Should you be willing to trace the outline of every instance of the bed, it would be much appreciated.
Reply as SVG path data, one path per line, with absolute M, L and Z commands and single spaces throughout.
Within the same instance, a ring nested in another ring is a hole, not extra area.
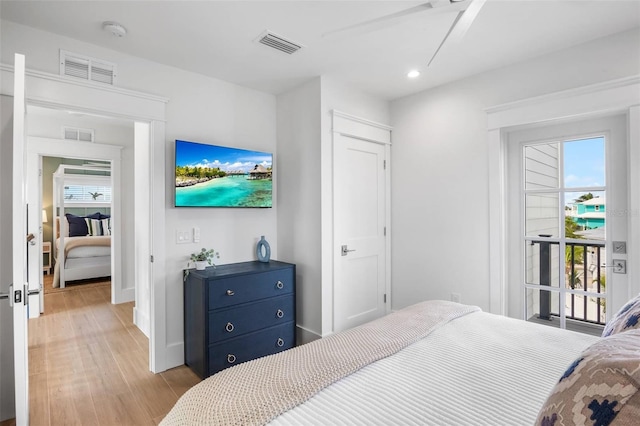
M 64 288 L 68 281 L 81 280 L 111 276 L 111 241 L 110 230 L 106 230 L 107 236 L 104 230 L 94 231 L 94 236 L 87 230 L 85 235 L 85 231 L 70 232 L 72 236 L 62 236 L 58 234 L 56 241 L 56 262 L 54 268 L 53 288 Z M 78 217 L 74 215 L 66 214 L 68 220 L 64 220 L 68 225 L 68 230 L 75 229 L 71 225 L 79 219 L 93 221 L 99 221 L 110 229 L 110 217 L 98 213 L 85 217 Z
M 631 330 L 604 338 L 586 335 L 486 313 L 475 307 L 442 301 L 426 301 L 398 311 L 372 322 L 278 354 L 247 362 L 224 370 L 203 381 L 185 393 L 162 421 L 161 425 L 248 425 L 259 424 L 282 425 L 386 425 L 401 424 L 430 425 L 574 425 L 575 410 L 578 405 L 569 393 L 594 375 L 589 351 L 596 352 L 595 371 L 599 362 L 606 374 L 602 382 L 611 381 L 616 383 L 586 383 L 586 388 L 595 388 L 607 395 L 605 401 L 615 402 L 612 412 L 618 425 L 637 424 L 640 412 L 640 330 Z M 605 418 L 601 423 L 585 421 L 577 424 L 608 424 Z M 606 365 L 610 358 L 625 365 Z M 603 386 L 613 389 L 613 396 L 607 394 Z M 635 302 L 640 312 L 640 296 Z
M 111 205 L 111 179 L 109 169 L 101 166 L 82 166 L 61 164 L 53 175 L 53 208 L 56 213 L 54 224 L 54 233 L 55 237 L 54 254 L 55 261 L 53 287 L 65 288 L 66 282 L 111 276 L 111 218 L 109 213 Z
M 111 236 L 86 236 L 82 237 L 67 237 L 63 239 L 57 238 L 56 245 L 58 254 L 54 268 L 54 273 L 53 288 L 65 288 L 67 282 L 72 281 L 89 279 L 103 277 L 109 277 L 111 274 Z M 64 263 L 64 268 L 60 267 Z

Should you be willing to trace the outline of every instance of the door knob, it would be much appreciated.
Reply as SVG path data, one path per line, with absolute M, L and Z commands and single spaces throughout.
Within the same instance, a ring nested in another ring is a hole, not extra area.
M 342 245 L 341 248 L 341 255 L 344 256 L 345 256 L 350 252 L 357 251 L 354 249 L 348 249 L 348 246 L 346 245 Z

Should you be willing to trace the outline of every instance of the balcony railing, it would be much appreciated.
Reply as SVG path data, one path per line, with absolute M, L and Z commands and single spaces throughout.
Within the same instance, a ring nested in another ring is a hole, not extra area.
M 564 264 L 565 284 L 567 289 L 576 290 L 576 289 L 591 293 L 592 295 L 567 293 L 565 303 L 565 318 L 593 324 L 604 325 L 606 320 L 605 314 L 606 302 L 605 288 L 604 259 L 602 255 L 605 244 L 590 241 L 585 243 L 571 242 L 565 242 Z M 552 268 L 551 245 L 559 245 L 559 242 L 544 240 L 532 240 L 531 244 L 539 244 L 539 285 L 544 286 L 551 286 Z M 551 300 L 552 291 L 542 290 L 539 293 L 539 318 L 549 320 L 554 316 L 558 317 L 560 313 L 553 310 Z

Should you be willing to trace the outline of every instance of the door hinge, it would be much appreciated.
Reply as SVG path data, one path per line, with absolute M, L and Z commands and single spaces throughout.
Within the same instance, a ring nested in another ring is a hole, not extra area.
M 153 263 L 154 261 L 154 256 L 152 255 L 150 255 L 150 262 Z
M 387 304 L 387 297 L 386 293 L 385 292 L 383 299 L 385 304 L 386 302 Z
M 386 225 L 383 229 L 383 235 L 386 236 L 387 234 L 387 230 Z
M 386 170 L 386 160 L 383 160 L 383 169 Z

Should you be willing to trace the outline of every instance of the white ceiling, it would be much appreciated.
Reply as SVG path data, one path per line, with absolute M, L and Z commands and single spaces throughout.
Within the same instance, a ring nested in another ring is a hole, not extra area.
M 373 28 L 324 36 L 328 32 L 420 5 L 425 1 L 266 1 L 13 1 L 1 0 L 0 16 L 4 19 L 77 39 L 161 63 L 207 75 L 241 85 L 276 94 L 283 92 L 319 75 L 334 76 L 382 99 L 394 99 L 461 78 L 634 28 L 640 27 L 640 0 L 488 0 L 461 42 L 446 44 L 428 69 L 427 64 L 456 15 L 455 5 L 412 14 Z M 254 41 L 266 29 L 305 45 L 303 49 L 291 55 L 272 50 Z M 102 21 L 117 21 L 127 28 L 129 34 L 119 39 L 102 30 Z M 406 79 L 409 69 L 419 69 L 423 74 L 415 80 Z

